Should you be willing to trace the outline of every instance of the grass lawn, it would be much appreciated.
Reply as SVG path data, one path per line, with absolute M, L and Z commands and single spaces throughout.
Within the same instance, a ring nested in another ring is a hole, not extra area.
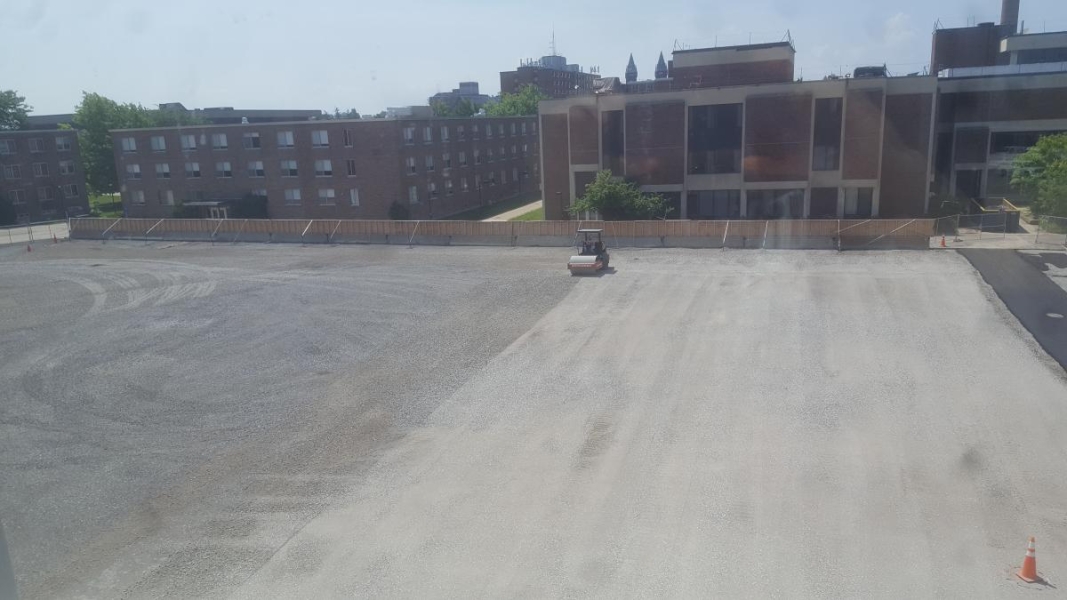
M 91 214 L 95 217 L 114 218 L 118 218 L 123 216 L 121 196 L 117 195 L 90 195 L 89 200 Z
M 500 214 L 520 207 L 535 201 L 536 197 L 531 199 L 527 197 L 516 197 L 495 204 L 479 207 L 447 217 L 448 220 L 484 220 Z
M 532 211 L 511 219 L 511 221 L 539 221 L 544 220 L 544 210 L 543 206 Z

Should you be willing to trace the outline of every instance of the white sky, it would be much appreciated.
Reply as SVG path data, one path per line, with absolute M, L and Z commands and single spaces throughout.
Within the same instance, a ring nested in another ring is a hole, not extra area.
M 121 101 L 150 105 L 177 100 L 189 107 L 355 109 L 370 114 L 391 106 L 425 103 L 434 92 L 451 90 L 461 80 L 479 80 L 484 94 L 499 92 L 499 71 L 514 69 L 520 59 L 547 54 L 554 27 L 558 51 L 584 67 L 599 65 L 602 74 L 620 76 L 632 51 L 642 79 L 651 76 L 660 50 L 668 57 L 677 40 L 698 47 L 752 42 L 778 40 L 790 29 L 797 48 L 797 74 L 811 80 L 859 65 L 888 63 L 892 73 L 918 72 L 929 61 L 931 29 L 938 18 L 946 28 L 999 19 L 999 0 L 910 0 L 844 3 L 827 0 L 748 0 L 744 2 L 559 0 L 410 0 L 406 2 L 295 2 L 288 0 L 5 0 L 0 23 L 0 89 L 17 89 L 38 114 L 72 112 L 83 90 L 97 92 Z M 1022 18 L 1030 31 L 1067 30 L 1067 0 L 1022 0 Z

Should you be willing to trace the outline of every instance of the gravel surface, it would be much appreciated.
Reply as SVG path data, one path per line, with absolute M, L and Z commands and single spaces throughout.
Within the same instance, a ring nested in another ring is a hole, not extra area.
M 1067 379 L 964 259 L 952 252 L 613 251 L 614 273 L 579 280 L 565 275 L 562 249 L 218 247 L 179 244 L 171 248 L 75 243 L 0 261 L 0 380 L 16 399 L 0 408 L 0 505 L 20 580 L 33 597 L 884 597 L 1020 597 L 1032 591 L 1013 577 L 1030 535 L 1037 535 L 1038 568 L 1058 589 L 1067 583 L 1067 520 Z

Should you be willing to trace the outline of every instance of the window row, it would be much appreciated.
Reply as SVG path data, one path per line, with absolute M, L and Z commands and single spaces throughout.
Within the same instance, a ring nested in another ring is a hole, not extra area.
M 428 182 L 425 191 L 425 195 L 421 196 L 419 187 L 413 185 L 408 187 L 408 199 L 410 204 L 419 204 L 422 198 L 435 199 L 439 197 L 436 182 Z M 483 179 L 479 173 L 473 176 L 473 189 L 479 190 L 485 187 L 494 186 L 499 182 L 495 172 L 491 172 Z M 460 192 L 464 193 L 469 192 L 472 188 L 467 177 L 462 177 L 459 181 Z M 454 196 L 454 188 L 452 179 L 446 179 L 444 183 L 444 192 L 446 196 Z M 520 179 L 520 173 L 517 167 L 511 170 L 511 179 L 512 183 L 518 183 Z M 506 170 L 500 170 L 499 184 L 504 185 L 508 184 L 508 174 Z M 522 178 L 529 179 L 529 173 L 524 171 L 521 175 Z
M 225 133 L 200 134 L 183 134 L 179 136 L 180 147 L 184 151 L 196 150 L 202 147 L 208 147 L 210 137 L 210 147 L 215 150 L 229 150 L 229 134 Z M 241 146 L 245 149 L 258 149 L 264 146 L 259 132 L 242 132 L 241 137 Z M 330 148 L 329 134 L 327 130 L 314 130 L 309 133 L 312 148 Z M 275 132 L 276 143 L 278 148 L 295 148 L 295 138 L 293 130 Z M 160 135 L 150 136 L 149 144 L 152 152 L 163 152 L 167 150 L 167 141 L 166 136 Z M 125 153 L 134 153 L 138 150 L 136 137 L 127 136 L 120 139 L 121 150 Z M 346 129 L 342 131 L 342 142 L 344 147 L 353 147 L 353 137 L 350 130 Z
M 17 153 L 18 149 L 16 140 L 12 139 L 0 139 L 0 155 L 8 155 Z M 46 151 L 47 147 L 47 143 L 45 138 L 29 138 L 28 143 L 30 153 L 42 153 Z M 71 137 L 63 136 L 53 138 L 56 151 L 70 151 L 72 147 Z
M 335 188 L 321 188 L 316 191 L 319 205 L 336 205 L 337 194 Z M 284 205 L 300 205 L 302 201 L 301 189 L 296 188 L 284 190 Z M 156 200 L 161 205 L 172 207 L 175 203 L 173 190 L 156 190 Z M 347 194 L 349 207 L 357 207 L 361 205 L 358 188 L 350 188 Z M 146 196 L 143 190 L 130 191 L 130 200 L 135 205 L 146 205 Z M 204 197 L 203 192 L 199 190 L 186 190 L 184 200 L 186 202 L 202 201 Z M 251 194 L 260 196 L 267 197 L 267 190 L 253 190 Z
M 418 170 L 418 160 L 414 157 L 407 157 L 406 162 L 406 172 L 410 175 L 416 174 Z M 423 160 L 425 172 L 434 172 L 436 168 L 435 155 L 426 155 Z M 441 155 L 441 169 L 449 169 L 454 166 L 451 153 L 445 153 Z M 467 152 L 458 152 L 456 165 L 460 167 L 469 166 Z M 479 165 L 483 163 L 483 158 L 480 150 L 473 150 L 472 155 L 474 164 Z M 500 146 L 499 160 L 509 160 L 505 146 Z M 486 150 L 485 162 L 494 162 L 494 156 L 492 148 Z M 519 158 L 517 145 L 511 145 L 511 158 Z M 526 157 L 528 150 L 528 144 L 522 144 L 522 156 Z
M 333 161 L 328 158 L 314 161 L 315 176 L 320 177 L 329 177 L 334 175 Z M 280 177 L 299 177 L 299 171 L 297 160 L 283 160 L 279 162 Z M 246 171 L 248 178 L 266 178 L 266 169 L 263 161 L 248 161 Z M 232 178 L 234 174 L 232 163 L 228 161 L 220 161 L 215 163 L 215 176 L 222 178 Z M 199 162 L 185 162 L 185 176 L 189 178 L 201 178 L 201 168 Z M 142 176 L 141 164 L 127 164 L 125 168 L 127 180 L 140 180 Z M 169 179 L 171 175 L 170 163 L 156 163 L 155 168 L 155 175 L 157 179 Z M 350 176 L 357 176 L 355 159 L 346 159 L 345 164 L 345 175 Z
M 45 186 L 36 188 L 36 194 L 35 198 L 38 202 L 42 202 L 54 200 L 58 197 L 56 192 L 64 198 L 75 198 L 79 196 L 79 188 L 77 184 L 64 184 L 57 186 Z M 29 190 L 19 189 L 12 189 L 4 193 L 13 205 L 21 205 L 27 202 Z
M 510 136 L 536 134 L 536 122 L 531 122 L 528 127 L 527 121 L 520 123 L 510 123 Z M 476 124 L 470 126 L 472 139 L 479 139 L 483 132 L 485 137 L 489 139 L 493 137 L 494 128 L 492 124 Z M 416 138 L 416 127 L 411 126 L 403 128 L 403 140 L 405 144 L 414 145 Z M 430 126 L 423 126 L 421 138 L 423 143 L 430 144 L 434 142 L 434 128 Z M 439 131 L 439 142 L 450 142 L 452 129 L 449 125 L 441 125 Z M 466 125 L 454 125 L 457 141 L 465 141 L 467 137 Z M 507 129 L 504 124 L 496 124 L 497 137 L 505 137 Z
M 18 164 L 13 164 L 3 166 L 3 179 L 16 180 L 23 178 L 23 166 Z M 51 175 L 51 171 L 48 163 L 32 163 L 32 172 L 34 177 L 47 177 Z M 58 164 L 58 175 L 73 175 L 76 171 L 74 161 L 60 161 Z
M 688 191 L 686 216 L 690 219 L 769 219 L 791 218 L 796 219 L 805 218 L 804 209 L 805 191 L 801 189 L 767 190 L 751 189 L 746 192 L 746 210 L 742 216 L 740 189 Z M 839 194 L 837 187 L 827 188 L 811 188 L 807 219 L 838 218 L 839 214 L 845 218 L 868 218 L 872 216 L 874 189 L 869 187 L 843 187 L 842 200 L 839 213 Z

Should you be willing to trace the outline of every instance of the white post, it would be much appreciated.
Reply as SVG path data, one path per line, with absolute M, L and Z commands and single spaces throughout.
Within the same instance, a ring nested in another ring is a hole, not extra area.
M 769 228 L 769 220 L 765 222 L 765 230 L 763 238 L 762 247 L 764 250 L 766 246 L 767 236 Z

